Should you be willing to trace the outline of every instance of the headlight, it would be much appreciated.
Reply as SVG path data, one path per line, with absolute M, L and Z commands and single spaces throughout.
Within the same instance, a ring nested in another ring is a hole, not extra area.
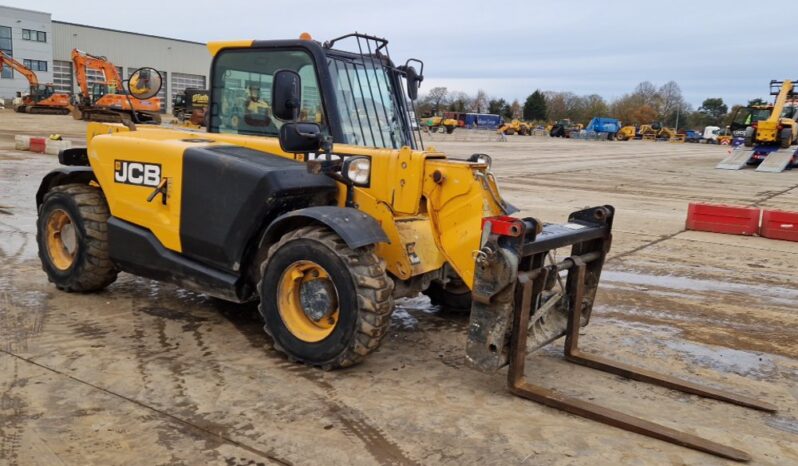
M 480 153 L 476 153 L 471 155 L 467 161 L 475 163 L 486 164 L 490 170 L 492 163 L 492 159 L 489 155 Z
M 354 184 L 354 185 L 365 186 L 369 185 L 370 177 L 370 158 L 366 157 L 353 157 L 345 160 L 342 167 L 342 176 L 348 181 Z

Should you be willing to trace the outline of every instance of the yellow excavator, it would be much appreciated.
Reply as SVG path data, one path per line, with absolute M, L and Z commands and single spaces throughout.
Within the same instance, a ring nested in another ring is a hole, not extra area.
M 744 141 L 745 146 L 750 147 L 757 145 L 778 145 L 782 148 L 788 148 L 798 141 L 798 122 L 797 107 L 793 105 L 787 105 L 789 99 L 794 98 L 794 82 L 790 80 L 778 81 L 773 79 L 770 83 L 771 95 L 776 96 L 774 104 L 766 107 L 738 109 L 738 112 L 745 110 L 749 112 L 747 117 Z M 738 121 L 738 115 L 734 116 L 733 121 Z M 760 114 L 759 118 L 754 116 Z
M 324 369 L 349 368 L 376 351 L 389 329 L 395 299 L 426 293 L 436 303 L 470 313 L 464 358 L 470 367 L 491 373 L 509 365 L 508 386 L 513 394 L 611 425 L 728 458 L 750 460 L 745 452 L 544 388 L 523 376 L 526 355 L 564 337 L 566 360 L 622 376 L 762 410 L 775 411 L 771 404 L 616 362 L 579 350 L 578 338 L 590 321 L 601 272 L 612 242 L 613 206 L 601 205 L 573 212 L 564 224 L 549 224 L 533 217 L 512 216 L 518 211 L 502 197 L 489 155 L 478 153 L 459 159 L 425 146 L 411 121 L 424 64 L 415 58 L 398 65 L 389 58 L 386 38 L 354 33 L 320 43 L 303 33 L 298 40 L 209 42 L 212 61 L 207 133 L 129 123 L 89 123 L 87 131 L 88 147 L 65 150 L 58 155 L 61 166 L 44 177 L 36 195 L 39 256 L 44 272 L 57 288 L 78 293 L 105 289 L 121 271 L 173 284 L 233 302 L 257 301 L 264 326 L 276 350 L 291 360 Z M 237 106 L 221 104 L 237 94 L 245 80 L 271 85 L 268 108 L 247 106 L 247 96 Z M 232 125 L 229 113 L 239 106 L 245 114 L 237 126 Z M 157 95 L 157 86 L 142 92 L 129 90 L 139 100 Z M 558 259 L 554 253 L 570 247 L 569 255 Z

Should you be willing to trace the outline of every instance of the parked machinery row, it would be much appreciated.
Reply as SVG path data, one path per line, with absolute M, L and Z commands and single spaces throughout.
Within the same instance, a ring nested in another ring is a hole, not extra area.
M 160 123 L 161 102 L 159 98 L 138 99 L 124 90 L 122 78 L 116 66 L 104 57 L 95 56 L 74 48 L 71 55 L 76 81 L 80 91 L 77 95 L 56 91 L 52 83 L 42 84 L 33 70 L 0 51 L 0 71 L 6 65 L 28 79 L 29 89 L 27 93 L 19 92 L 13 103 L 14 110 L 21 113 L 42 114 L 71 114 L 75 119 L 92 121 L 115 122 Z M 157 81 L 160 88 L 161 75 L 154 71 L 135 74 L 137 82 L 130 83 L 135 87 L 151 86 L 150 81 Z M 102 80 L 90 81 L 88 70 L 98 70 L 103 76 Z

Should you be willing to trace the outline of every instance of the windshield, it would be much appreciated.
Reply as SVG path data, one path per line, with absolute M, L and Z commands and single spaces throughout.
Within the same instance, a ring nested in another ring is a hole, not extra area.
M 749 125 L 755 122 L 768 119 L 772 111 L 772 108 L 757 108 L 747 107 L 739 110 L 734 119 L 734 124 L 745 125 Z
M 283 69 L 295 71 L 300 75 L 302 84 L 299 121 L 317 122 L 325 133 L 327 131 L 322 103 L 313 60 L 307 52 L 299 50 L 281 49 L 259 49 L 233 49 L 224 51 L 217 56 L 213 72 L 213 108 L 209 131 L 217 132 L 277 137 L 283 122 L 271 116 L 271 92 L 273 77 L 276 72 Z M 196 94 L 188 101 L 194 105 L 194 98 L 202 95 Z
M 407 139 L 406 120 L 402 114 L 402 110 L 395 97 L 402 94 L 396 91 L 387 71 L 379 60 L 352 59 L 342 56 L 332 56 L 327 60 L 335 91 L 343 136 L 343 143 L 362 146 L 397 149 L 410 143 Z
M 796 111 L 798 107 L 792 106 L 785 106 L 780 117 L 783 118 L 794 118 Z

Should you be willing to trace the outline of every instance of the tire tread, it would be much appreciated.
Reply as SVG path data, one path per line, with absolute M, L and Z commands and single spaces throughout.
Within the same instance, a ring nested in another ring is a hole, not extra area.
M 355 333 L 346 349 L 333 359 L 318 366 L 326 370 L 348 367 L 359 363 L 369 354 L 378 348 L 389 327 L 391 314 L 393 310 L 393 282 L 387 275 L 385 264 L 376 254 L 372 245 L 353 250 L 336 234 L 328 228 L 314 225 L 300 228 L 286 234 L 269 248 L 268 253 L 259 268 L 260 277 L 264 277 L 270 258 L 288 242 L 300 239 L 311 239 L 323 244 L 337 255 L 347 266 L 354 279 L 359 309 Z M 292 361 L 304 362 L 289 354 L 274 338 L 267 325 L 263 327 L 274 341 L 274 348 Z M 258 284 L 258 294 L 264 297 L 263 279 Z M 265 309 L 262 301 L 258 308 L 265 321 Z

